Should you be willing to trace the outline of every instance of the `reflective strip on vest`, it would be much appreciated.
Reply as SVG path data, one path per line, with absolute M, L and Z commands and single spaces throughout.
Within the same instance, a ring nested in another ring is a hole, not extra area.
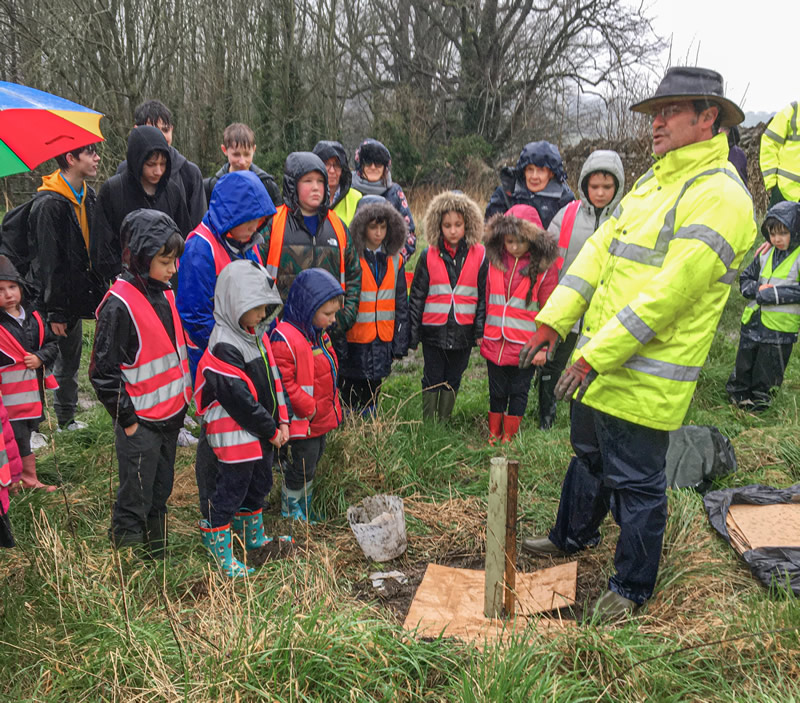
M 762 324 L 768 329 L 792 334 L 800 331 L 800 304 L 780 304 L 760 305 L 753 300 L 746 306 L 742 316 L 742 323 L 747 324 L 756 310 L 760 307 Z M 759 279 L 759 286 L 771 284 L 777 288 L 781 286 L 792 285 L 797 285 L 800 280 L 800 247 L 798 247 L 773 270 L 772 265 L 775 248 L 760 256 L 760 263 L 761 273 Z
M 360 259 L 362 274 L 362 284 L 356 321 L 346 334 L 347 340 L 354 343 L 370 343 L 377 338 L 385 342 L 390 342 L 394 336 L 395 308 L 395 297 L 397 278 L 400 265 L 400 254 L 395 254 L 387 259 L 387 269 L 379 287 L 376 282 L 373 271 L 364 257 Z
M 258 438 L 242 428 L 217 401 L 214 401 L 205 412 L 203 416 L 208 442 L 218 459 L 225 463 L 239 463 L 259 460 L 263 456 L 260 442 Z
M 581 200 L 574 200 L 566 206 L 566 210 L 562 220 L 559 236 L 559 255 L 556 260 L 556 265 L 560 273 L 563 267 L 565 259 L 567 255 L 576 217 L 581 205 Z
M 530 303 L 526 304 L 525 299 L 531 284 L 530 279 L 524 276 L 507 301 L 504 291 L 504 273 L 490 263 L 487 284 L 487 311 L 483 337 L 490 340 L 498 340 L 502 338 L 512 343 L 525 344 L 536 329 L 535 317 L 539 309 L 537 295 L 544 273 L 538 275 L 533 290 Z
M 289 210 L 287 205 L 280 205 L 273 217 L 270 231 L 269 244 L 265 267 L 273 279 L 277 280 L 285 233 L 286 224 Z M 347 244 L 347 238 L 343 222 L 335 212 L 329 209 L 327 215 L 327 220 L 331 225 L 335 234 L 339 251 L 339 281 L 344 291 L 346 287 L 345 268 L 345 255 Z
M 421 320 L 422 325 L 442 326 L 447 323 L 450 310 L 453 310 L 455 322 L 460 325 L 472 325 L 474 322 L 478 299 L 478 275 L 485 256 L 485 247 L 477 244 L 470 247 L 454 288 L 450 284 L 447 269 L 438 247 L 428 247 L 426 261 L 430 282 Z

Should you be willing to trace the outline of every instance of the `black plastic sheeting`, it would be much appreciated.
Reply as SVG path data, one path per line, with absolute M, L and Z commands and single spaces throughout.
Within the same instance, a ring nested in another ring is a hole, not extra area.
M 665 465 L 667 484 L 670 488 L 693 488 L 703 494 L 711 487 L 713 479 L 735 472 L 737 468 L 737 463 L 734 449 L 729 439 L 714 426 L 684 426 L 677 430 L 670 432 L 669 445 Z
M 730 539 L 726 522 L 729 509 L 732 504 L 742 504 L 765 505 L 783 503 L 800 502 L 800 483 L 784 489 L 760 485 L 751 485 L 738 488 L 725 489 L 709 492 L 703 500 L 710 523 L 730 545 Z M 764 547 L 747 551 L 742 556 L 754 575 L 768 588 L 773 586 L 784 589 L 788 586 L 796 595 L 800 595 L 800 546 L 796 547 Z

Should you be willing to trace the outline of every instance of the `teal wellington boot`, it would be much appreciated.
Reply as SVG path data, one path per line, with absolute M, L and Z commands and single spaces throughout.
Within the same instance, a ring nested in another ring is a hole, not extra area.
M 232 522 L 232 529 L 238 532 L 243 532 L 245 547 L 248 550 L 256 549 L 270 544 L 274 541 L 272 537 L 266 536 L 263 521 L 263 509 L 252 511 L 247 508 L 243 507 L 235 515 Z M 289 543 L 295 542 L 292 537 L 287 535 L 283 535 L 277 538 L 280 542 Z
M 201 535 L 204 546 L 208 549 L 213 559 L 227 576 L 233 578 L 244 576 L 248 574 L 253 573 L 254 569 L 247 567 L 239 561 L 233 557 L 232 546 L 231 528 L 230 523 L 213 529 L 207 520 L 201 520 L 200 525 Z
M 313 495 L 313 480 L 306 483 L 304 487 L 296 490 L 288 489 L 284 483 L 281 496 L 282 512 L 283 516 L 307 522 L 311 525 L 317 524 L 321 518 L 312 511 L 310 506 Z

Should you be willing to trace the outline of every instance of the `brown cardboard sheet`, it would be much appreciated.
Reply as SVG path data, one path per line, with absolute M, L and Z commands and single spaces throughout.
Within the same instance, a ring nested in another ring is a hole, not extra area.
M 766 505 L 738 504 L 731 505 L 726 520 L 729 534 L 734 549 L 741 554 L 746 551 L 763 547 L 800 547 L 800 503 L 781 503 Z
M 516 573 L 517 599 L 516 618 L 506 621 L 487 618 L 483 616 L 485 571 L 452 568 L 434 564 L 429 564 L 406 617 L 404 626 L 408 631 L 417 628 L 417 635 L 436 638 L 441 633 L 467 641 L 494 641 L 523 630 L 530 622 L 537 628 L 561 627 L 573 621 L 562 621 L 557 618 L 537 618 L 532 616 L 574 604 L 576 595 L 577 561 L 530 573 Z

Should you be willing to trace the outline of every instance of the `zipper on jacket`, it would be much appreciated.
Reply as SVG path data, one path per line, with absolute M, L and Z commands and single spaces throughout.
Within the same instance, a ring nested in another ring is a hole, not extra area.
M 513 279 L 516 269 L 518 265 L 519 259 L 515 257 L 515 261 L 510 274 L 508 289 L 505 293 L 506 302 L 510 299 L 511 295 L 511 290 L 513 286 Z M 501 346 L 498 355 L 497 361 L 498 366 L 502 358 L 502 355 L 506 341 L 502 334 L 502 328 L 501 330 Z

